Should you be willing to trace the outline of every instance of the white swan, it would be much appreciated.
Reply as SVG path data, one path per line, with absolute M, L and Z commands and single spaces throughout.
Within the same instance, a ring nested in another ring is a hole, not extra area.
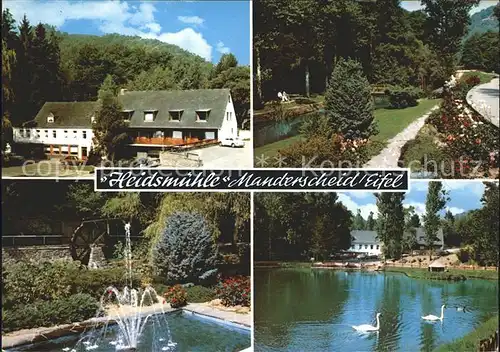
M 356 331 L 365 332 L 378 331 L 380 327 L 380 322 L 379 317 L 381 314 L 382 313 L 377 313 L 376 318 L 377 324 L 378 325 L 374 326 L 367 324 L 360 325 L 356 326 L 352 326 Z
M 442 305 L 441 308 L 441 315 L 440 317 L 433 315 L 422 316 L 422 319 L 426 320 L 431 321 L 443 320 L 444 316 L 444 311 L 445 305 Z

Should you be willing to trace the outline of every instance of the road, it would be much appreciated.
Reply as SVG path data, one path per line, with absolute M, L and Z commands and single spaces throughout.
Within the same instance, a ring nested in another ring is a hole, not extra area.
M 223 147 L 219 145 L 204 148 L 192 151 L 193 153 L 198 154 L 203 162 L 202 168 L 207 169 L 235 169 L 252 168 L 252 151 L 253 141 L 245 141 L 245 146 L 242 148 Z
M 500 98 L 499 87 L 499 78 L 495 78 L 488 83 L 479 85 L 470 90 L 467 95 L 467 99 L 468 103 L 472 106 L 484 117 L 489 120 L 498 127 L 499 125 L 499 102 Z

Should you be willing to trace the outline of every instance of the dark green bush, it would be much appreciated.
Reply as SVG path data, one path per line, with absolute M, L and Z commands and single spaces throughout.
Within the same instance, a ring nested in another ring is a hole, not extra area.
M 80 293 L 67 297 L 50 301 L 38 301 L 34 303 L 24 305 L 20 304 L 12 309 L 3 309 L 2 314 L 2 331 L 6 332 L 37 327 L 46 327 L 56 325 L 83 321 L 91 318 L 95 316 L 99 307 L 98 301 L 91 295 Z
M 56 261 L 56 262 L 37 264 L 22 262 L 15 263 L 4 267 L 3 275 L 3 289 L 6 296 L 4 303 L 6 308 L 14 304 L 26 304 L 33 303 L 40 300 L 44 301 L 56 299 L 78 293 L 86 293 L 98 299 L 105 291 L 107 287 L 114 286 L 121 288 L 127 284 L 127 276 L 124 268 L 97 269 L 91 270 L 81 265 L 77 262 L 63 261 Z M 140 281 L 138 277 L 134 275 L 133 280 L 133 287 L 140 287 Z
M 187 295 L 187 301 L 191 303 L 201 303 L 210 301 L 215 299 L 216 297 L 216 293 L 214 289 L 202 286 L 196 285 L 198 286 L 194 286 L 187 288 L 186 287 Z
M 389 107 L 396 109 L 401 109 L 418 105 L 418 100 L 421 96 L 423 92 L 419 89 L 414 87 L 409 87 L 391 86 L 385 90 L 385 94 L 388 96 L 389 102 Z

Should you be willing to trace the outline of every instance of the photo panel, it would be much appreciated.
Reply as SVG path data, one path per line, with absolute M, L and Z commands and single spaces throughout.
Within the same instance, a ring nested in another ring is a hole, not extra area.
M 254 193 L 254 273 L 254 345 L 256 351 L 464 351 L 474 349 L 494 350 L 496 330 L 498 326 L 498 302 L 499 182 L 462 181 L 413 181 L 409 193 L 346 192 L 342 193 Z
M 253 2 L 253 79 L 254 167 L 308 168 L 319 167 L 363 168 L 385 168 L 402 167 L 411 169 L 413 179 L 455 179 L 498 178 L 499 162 L 499 81 L 498 26 L 499 6 L 497 1 L 442 1 L 343 0 L 331 1 L 300 0 L 283 2 L 262 0 Z
M 219 351 L 223 350 L 242 351 L 250 348 L 252 320 L 251 303 L 251 271 L 250 225 L 251 193 L 139 193 L 133 192 L 113 193 L 95 192 L 92 181 L 39 180 L 3 180 L 2 185 L 2 346 L 7 351 L 145 351 Z

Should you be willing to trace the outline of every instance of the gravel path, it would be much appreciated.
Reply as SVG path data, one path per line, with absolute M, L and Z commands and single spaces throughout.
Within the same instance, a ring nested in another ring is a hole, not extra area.
M 404 130 L 388 141 L 387 145 L 381 152 L 381 153 L 371 159 L 368 163 L 363 166 L 366 168 L 393 168 L 398 167 L 398 162 L 401 152 L 402 147 L 409 141 L 414 139 L 419 131 L 424 125 L 425 121 L 432 111 L 438 108 L 437 104 L 430 111 L 407 126 Z
M 500 95 L 499 88 L 499 78 L 495 78 L 488 83 L 479 85 L 470 90 L 467 95 L 467 102 L 479 113 L 486 119 L 490 121 L 498 127 L 499 125 L 499 99 Z

